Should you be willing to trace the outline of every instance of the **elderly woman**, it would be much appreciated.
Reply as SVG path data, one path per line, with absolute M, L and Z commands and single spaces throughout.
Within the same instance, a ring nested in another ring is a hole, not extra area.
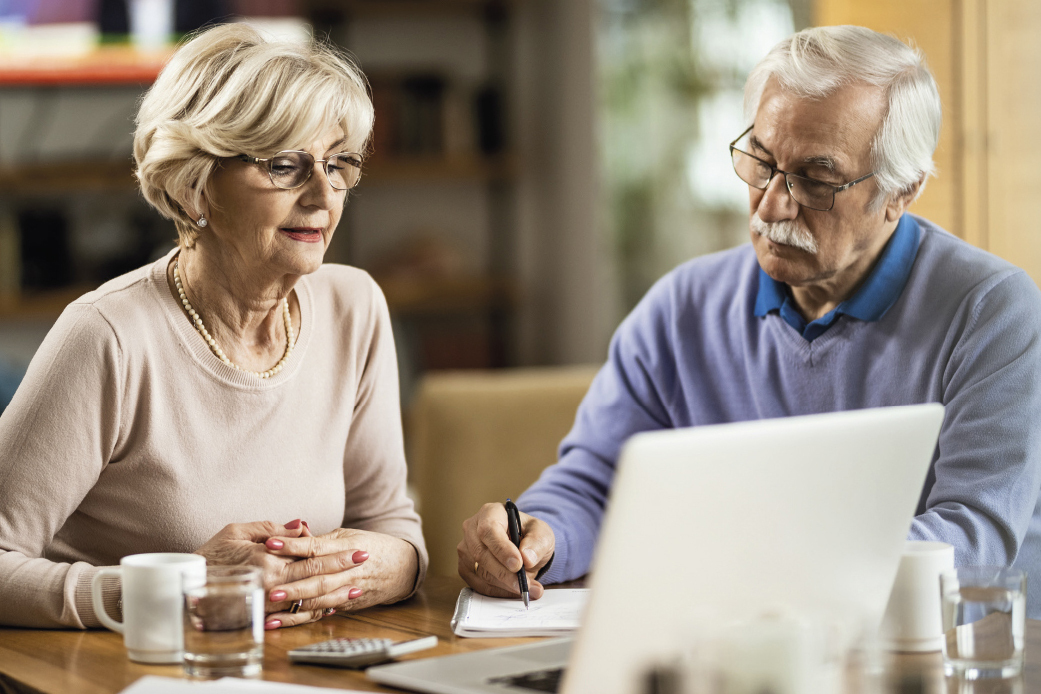
M 200 552 L 212 563 L 250 563 L 264 567 L 269 629 L 315 620 L 337 609 L 353 609 L 407 598 L 421 582 L 427 561 L 419 520 L 407 496 L 394 345 L 385 299 L 370 277 L 360 270 L 322 263 L 350 190 L 357 182 L 374 115 L 363 78 L 350 61 L 326 46 L 269 41 L 245 25 L 222 25 L 199 35 L 179 49 L 142 102 L 133 147 L 144 198 L 178 226 L 179 247 L 158 261 L 111 281 L 69 305 L 45 340 L 0 424 L 0 624 L 42 627 L 91 627 L 99 624 L 89 598 L 95 568 L 136 552 Z M 106 604 L 117 610 L 118 586 L 109 586 Z

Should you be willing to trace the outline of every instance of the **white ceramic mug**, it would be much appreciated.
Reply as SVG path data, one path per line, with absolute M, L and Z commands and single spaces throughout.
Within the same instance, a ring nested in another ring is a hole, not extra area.
M 204 584 L 206 575 L 206 558 L 195 554 L 173 553 L 150 553 L 125 556 L 118 567 L 105 567 L 98 571 L 92 582 L 92 600 L 97 617 L 106 627 L 124 635 L 124 641 L 130 660 L 143 663 L 181 663 L 183 658 L 183 584 Z M 120 576 L 122 580 L 122 602 L 123 622 L 114 621 L 104 610 L 102 593 L 102 580 L 109 576 Z
M 919 541 L 908 541 L 903 552 L 883 621 L 881 634 L 883 645 L 890 650 L 906 652 L 929 652 L 942 650 L 944 635 L 941 615 L 940 572 L 954 567 L 954 550 L 952 545 L 941 542 Z

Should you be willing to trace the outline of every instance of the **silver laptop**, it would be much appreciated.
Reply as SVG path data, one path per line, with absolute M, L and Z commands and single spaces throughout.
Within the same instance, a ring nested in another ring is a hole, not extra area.
M 633 436 L 622 451 L 591 574 L 590 598 L 581 628 L 574 642 L 564 639 L 369 668 L 368 675 L 379 683 L 430 694 L 464 694 L 542 691 L 616 693 L 640 691 L 648 665 L 677 652 L 681 634 L 689 634 L 693 626 L 749 619 L 779 610 L 824 620 L 850 633 L 880 622 L 943 420 L 943 407 L 937 404 L 863 410 L 646 433 Z M 636 564 L 629 558 L 636 548 L 641 558 Z

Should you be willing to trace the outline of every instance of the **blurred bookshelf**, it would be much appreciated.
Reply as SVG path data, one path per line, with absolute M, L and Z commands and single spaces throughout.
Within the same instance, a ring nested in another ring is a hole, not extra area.
M 469 156 L 445 157 L 400 156 L 393 158 L 375 158 L 367 162 L 363 175 L 365 179 L 380 182 L 404 182 L 458 180 L 485 181 L 510 181 L 514 173 L 513 159 L 508 156 L 482 157 Z
M 515 293 L 511 283 L 502 279 L 487 277 L 404 278 L 382 277 L 377 275 L 375 279 L 380 285 L 393 312 L 400 316 L 422 316 L 486 310 L 508 310 L 513 306 Z
M 514 246 L 516 215 L 515 191 L 520 161 L 510 139 L 512 77 L 514 73 L 513 19 L 519 1 L 459 0 L 313 0 L 309 4 L 314 28 L 331 36 L 356 56 L 369 81 L 376 117 L 371 152 L 357 195 L 345 212 L 345 245 L 340 256 L 370 271 L 386 293 L 404 360 L 401 370 L 406 402 L 410 379 L 429 369 L 499 367 L 515 363 L 512 347 L 518 298 Z
M 42 194 L 54 192 L 93 191 L 123 191 L 136 189 L 136 181 L 133 176 L 133 163 L 129 160 L 74 161 L 59 163 L 30 163 L 0 167 L 0 189 L 5 194 Z
M 32 320 L 52 321 L 74 300 L 96 287 L 89 284 L 81 284 L 58 289 L 40 291 L 0 294 L 0 320 L 15 320 L 19 321 Z
M 118 85 L 146 86 L 152 83 L 172 53 L 172 49 L 153 52 L 141 52 L 129 46 L 103 46 L 82 54 L 66 56 L 28 55 L 6 53 L 0 54 L 0 88 L 19 87 L 52 87 Z

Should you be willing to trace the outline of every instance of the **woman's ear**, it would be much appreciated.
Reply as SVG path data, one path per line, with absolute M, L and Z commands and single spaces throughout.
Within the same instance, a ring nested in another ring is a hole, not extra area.
M 198 208 L 194 205 L 188 202 L 193 196 L 186 194 L 179 196 L 178 203 L 185 215 L 199 226 L 204 227 L 206 223 L 200 223 L 200 220 L 205 220 L 208 216 L 209 209 L 205 196 L 200 196 Z

